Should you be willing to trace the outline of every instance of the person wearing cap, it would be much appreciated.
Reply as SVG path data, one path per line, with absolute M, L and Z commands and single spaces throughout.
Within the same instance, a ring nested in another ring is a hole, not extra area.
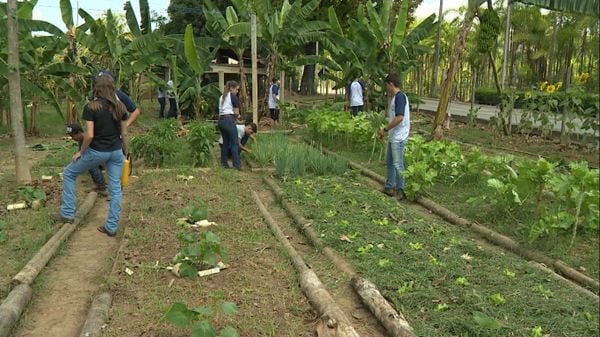
M 125 157 L 128 155 L 127 118 L 128 117 L 125 105 L 117 98 L 113 79 L 106 76 L 99 76 L 95 81 L 93 90 L 94 96 L 83 108 L 83 119 L 86 123 L 81 149 L 73 157 L 74 161 L 64 168 L 63 177 L 63 188 L 60 212 L 54 215 L 55 219 L 67 222 L 72 222 L 75 216 L 77 201 L 77 186 L 76 181 L 78 176 L 92 168 L 105 163 L 108 179 L 108 190 L 110 199 L 108 213 L 105 223 L 96 229 L 109 236 L 115 236 L 118 229 L 121 213 L 121 202 L 122 196 L 121 179 Z
M 125 106 L 126 110 L 129 114 L 127 121 L 127 127 L 129 127 L 138 117 L 141 113 L 139 109 L 130 97 L 129 95 L 118 89 L 117 88 L 115 92 L 117 97 Z M 100 71 L 97 77 L 107 76 L 115 82 L 115 76 L 113 72 L 107 69 Z
M 257 131 L 257 125 L 252 122 L 247 122 L 243 125 L 237 124 L 236 126 L 239 143 L 239 151 L 240 155 L 242 151 L 249 153 L 252 151 L 245 146 L 251 137 L 255 143 L 256 141 L 255 135 Z M 220 147 L 222 148 L 223 144 L 223 137 L 221 136 L 218 141 Z
M 92 180 L 96 187 L 95 189 L 100 193 L 105 194 L 106 192 L 106 188 L 104 178 L 99 166 L 89 168 L 88 172 L 90 173 Z M 84 131 L 82 127 L 79 123 L 72 123 L 68 125 L 66 130 L 70 137 L 79 144 L 79 150 L 80 152 L 83 143 L 84 137 Z
M 269 88 L 268 103 L 268 107 L 270 112 L 270 116 L 276 124 L 279 122 L 279 109 L 278 105 L 279 101 L 279 80 L 277 77 L 273 77 L 271 86 Z

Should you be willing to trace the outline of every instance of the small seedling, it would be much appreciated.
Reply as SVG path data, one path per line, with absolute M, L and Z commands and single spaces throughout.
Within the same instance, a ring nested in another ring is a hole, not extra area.
M 211 321 L 216 318 L 218 311 L 206 306 L 202 306 L 195 308 L 189 308 L 184 303 L 176 302 L 170 307 L 165 316 L 170 323 L 179 328 L 186 329 L 191 329 L 191 337 L 208 336 L 217 336 L 217 333 Z M 238 311 L 235 303 L 225 301 L 221 303 L 221 310 L 224 315 L 231 315 Z M 232 326 L 227 326 L 221 330 L 218 336 L 223 337 L 239 337 L 237 332 Z
M 494 293 L 490 298 L 494 305 L 499 306 L 506 303 L 506 301 L 504 297 L 500 294 L 498 293 Z
M 541 326 L 537 326 L 533 328 L 532 327 L 531 333 L 531 337 L 541 337 L 543 336 L 543 332 Z
M 360 232 L 356 232 L 358 231 L 354 232 L 353 234 L 349 234 L 348 237 L 348 238 L 353 239 L 357 238 L 360 234 Z
M 459 277 L 455 280 L 455 284 L 460 286 L 464 286 L 465 287 L 470 285 L 470 284 L 466 277 Z
M 349 221 L 347 220 L 341 220 L 340 223 L 341 226 L 345 226 L 344 227 L 349 225 Z
M 422 249 L 423 248 L 423 244 L 419 243 L 414 243 L 410 242 L 409 245 L 412 250 L 416 250 L 417 251 Z
M 516 274 L 516 273 L 511 271 L 507 269 L 504 269 L 504 274 L 507 278 L 511 279 L 515 278 Z
M 392 262 L 388 259 L 379 259 L 378 263 L 379 267 L 383 268 L 387 268 L 391 266 L 392 264 Z
M 437 311 L 444 311 L 450 308 L 449 307 L 447 304 L 443 303 L 439 303 L 439 305 L 438 303 L 435 309 Z
M 380 226 L 388 226 L 389 224 L 389 222 L 387 218 L 384 218 L 380 220 L 376 219 L 373 219 L 372 222 L 377 225 Z
M 399 228 L 397 228 L 390 231 L 390 234 L 392 234 L 399 237 L 403 237 L 407 235 L 405 231 Z
M 330 210 L 326 212 L 325 215 L 327 218 L 331 218 L 335 216 L 336 216 L 337 212 L 336 210 Z
M 364 255 L 371 252 L 373 250 L 374 246 L 373 244 L 367 244 L 367 245 L 360 247 L 356 250 L 358 251 L 360 255 Z
M 430 225 L 429 228 L 430 231 L 433 236 L 438 236 L 444 233 L 443 232 L 441 229 L 436 228 L 432 225 Z
M 403 294 L 406 293 L 410 291 L 414 288 L 414 281 L 410 281 L 408 282 L 404 282 L 402 286 L 397 289 L 399 290 L 395 291 L 399 294 Z
M 533 287 L 533 291 L 538 293 L 545 297 L 547 299 L 554 296 L 553 292 L 549 289 L 547 289 L 542 285 L 540 284 Z

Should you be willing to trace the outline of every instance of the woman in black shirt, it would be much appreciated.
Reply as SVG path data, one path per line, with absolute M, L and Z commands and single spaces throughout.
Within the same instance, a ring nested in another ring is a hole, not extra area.
M 108 176 L 108 190 L 110 197 L 108 216 L 104 225 L 97 228 L 99 231 L 113 237 L 117 232 L 121 209 L 121 177 L 124 160 L 128 152 L 127 129 L 126 123 L 127 117 L 127 112 L 124 104 L 117 98 L 113 79 L 108 76 L 99 76 L 94 85 L 94 98 L 88 102 L 84 108 L 83 115 L 86 125 L 82 147 L 73 157 L 73 162 L 64 169 L 63 178 L 63 190 L 60 214 L 65 221 L 72 221 L 75 215 L 76 203 L 76 181 L 77 177 L 91 168 L 105 163 Z

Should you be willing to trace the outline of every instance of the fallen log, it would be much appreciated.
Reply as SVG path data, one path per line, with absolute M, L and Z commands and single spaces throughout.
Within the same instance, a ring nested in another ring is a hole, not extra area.
M 79 336 L 80 337 L 100 337 L 102 334 L 102 328 L 108 316 L 109 309 L 112 301 L 112 297 L 110 293 L 102 293 L 94 298 L 92 303 L 86 320 Z
M 389 334 L 393 337 L 415 337 L 414 332 L 402 314 L 395 310 L 380 293 L 375 284 L 357 274 L 354 267 L 349 263 L 333 249 L 325 245 L 311 225 L 312 224 L 301 215 L 293 204 L 285 200 L 283 190 L 277 185 L 273 179 L 266 177 L 263 179 L 271 189 L 280 203 L 286 211 L 293 219 L 298 228 L 306 235 L 313 246 L 321 250 L 336 266 L 340 270 L 352 278 L 351 281 L 352 287 L 372 313 L 381 323 Z M 363 288 L 365 291 L 358 291 Z
M 359 294 L 363 302 L 380 321 L 391 336 L 398 337 L 416 337 L 415 333 L 403 315 L 395 310 L 385 299 L 374 284 L 362 277 L 358 276 L 354 276 L 351 281 L 353 289 Z
M 529 261 L 527 264 L 536 269 L 549 273 L 550 276 L 558 280 L 565 282 L 569 286 L 582 295 L 598 303 L 600 299 L 600 297 L 589 290 L 570 280 L 565 278 L 560 275 L 555 273 L 544 265 L 534 261 Z
M 22 284 L 12 289 L 12 290 L 0 306 L 0 337 L 7 337 L 18 320 L 24 309 L 31 299 L 32 295 L 32 288 L 27 284 Z
M 328 336 L 347 337 L 359 337 L 358 333 L 354 330 L 345 314 L 339 307 L 320 281 L 316 274 L 308 268 L 306 264 L 298 253 L 293 247 L 267 210 L 256 192 L 253 192 L 254 199 L 274 235 L 281 243 L 290 257 L 295 267 L 299 274 L 299 279 L 302 290 L 305 294 L 314 308 L 320 316 L 320 320 L 319 329 L 325 329 L 320 331 Z
M 54 255 L 64 240 L 66 240 L 81 222 L 93 206 L 97 197 L 97 192 L 90 192 L 83 203 L 79 208 L 74 219 L 73 223 L 66 223 L 46 242 L 29 262 L 23 267 L 19 273 L 14 276 L 11 282 L 13 287 L 19 284 L 31 284 L 43 268 Z
M 560 260 L 555 260 L 540 253 L 523 247 L 519 242 L 498 233 L 486 227 L 462 218 L 449 210 L 429 199 L 422 197 L 417 197 L 415 201 L 426 208 L 452 223 L 469 227 L 492 243 L 503 248 L 511 251 L 523 257 L 528 260 L 536 261 L 552 268 L 553 272 L 557 272 L 569 279 L 581 285 L 586 286 L 598 293 L 600 290 L 600 282 L 570 267 Z M 378 174 L 352 161 L 348 161 L 350 167 L 357 169 L 363 174 L 381 183 L 385 183 L 385 178 Z M 329 155 L 340 156 L 329 150 L 323 148 L 322 151 Z

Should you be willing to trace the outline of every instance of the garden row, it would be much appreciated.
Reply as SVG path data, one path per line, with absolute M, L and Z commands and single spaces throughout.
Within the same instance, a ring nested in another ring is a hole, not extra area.
M 573 253 L 577 254 L 584 246 L 585 252 L 569 261 L 586 268 L 594 275 L 598 273 L 597 260 L 598 255 L 592 252 L 598 241 L 594 237 L 598 230 L 599 210 L 598 169 L 589 169 L 586 162 L 561 164 L 542 159 L 532 160 L 506 155 L 489 156 L 476 148 L 464 152 L 457 143 L 449 142 L 426 141 L 418 135 L 411 137 L 406 148 L 406 194 L 412 198 L 423 193 L 453 208 L 460 214 L 478 221 L 488 222 L 503 233 L 517 237 L 524 242 L 555 251 L 559 258 L 574 246 Z M 352 119 L 341 113 L 324 113 L 319 111 L 307 117 L 311 137 L 329 146 L 349 158 L 364 164 L 383 174 L 384 168 L 376 160 L 376 152 L 383 153 L 383 144 L 373 137 L 374 128 L 367 131 L 367 117 Z M 584 241 L 576 238 L 578 232 L 583 232 Z M 544 240 L 533 242 L 542 236 Z
M 311 222 L 311 226 L 328 246 L 332 247 L 357 266 L 358 272 L 373 281 L 387 298 L 404 314 L 419 336 L 541 336 L 546 333 L 555 336 L 587 336 L 597 333 L 598 312 L 595 303 L 583 297 L 573 296 L 574 292 L 556 280 L 551 279 L 516 256 L 500 252 L 477 241 L 474 235 L 467 230 L 455 227 L 430 216 L 425 216 L 375 191 L 353 171 L 337 176 L 305 176 L 281 180 L 288 197 Z

